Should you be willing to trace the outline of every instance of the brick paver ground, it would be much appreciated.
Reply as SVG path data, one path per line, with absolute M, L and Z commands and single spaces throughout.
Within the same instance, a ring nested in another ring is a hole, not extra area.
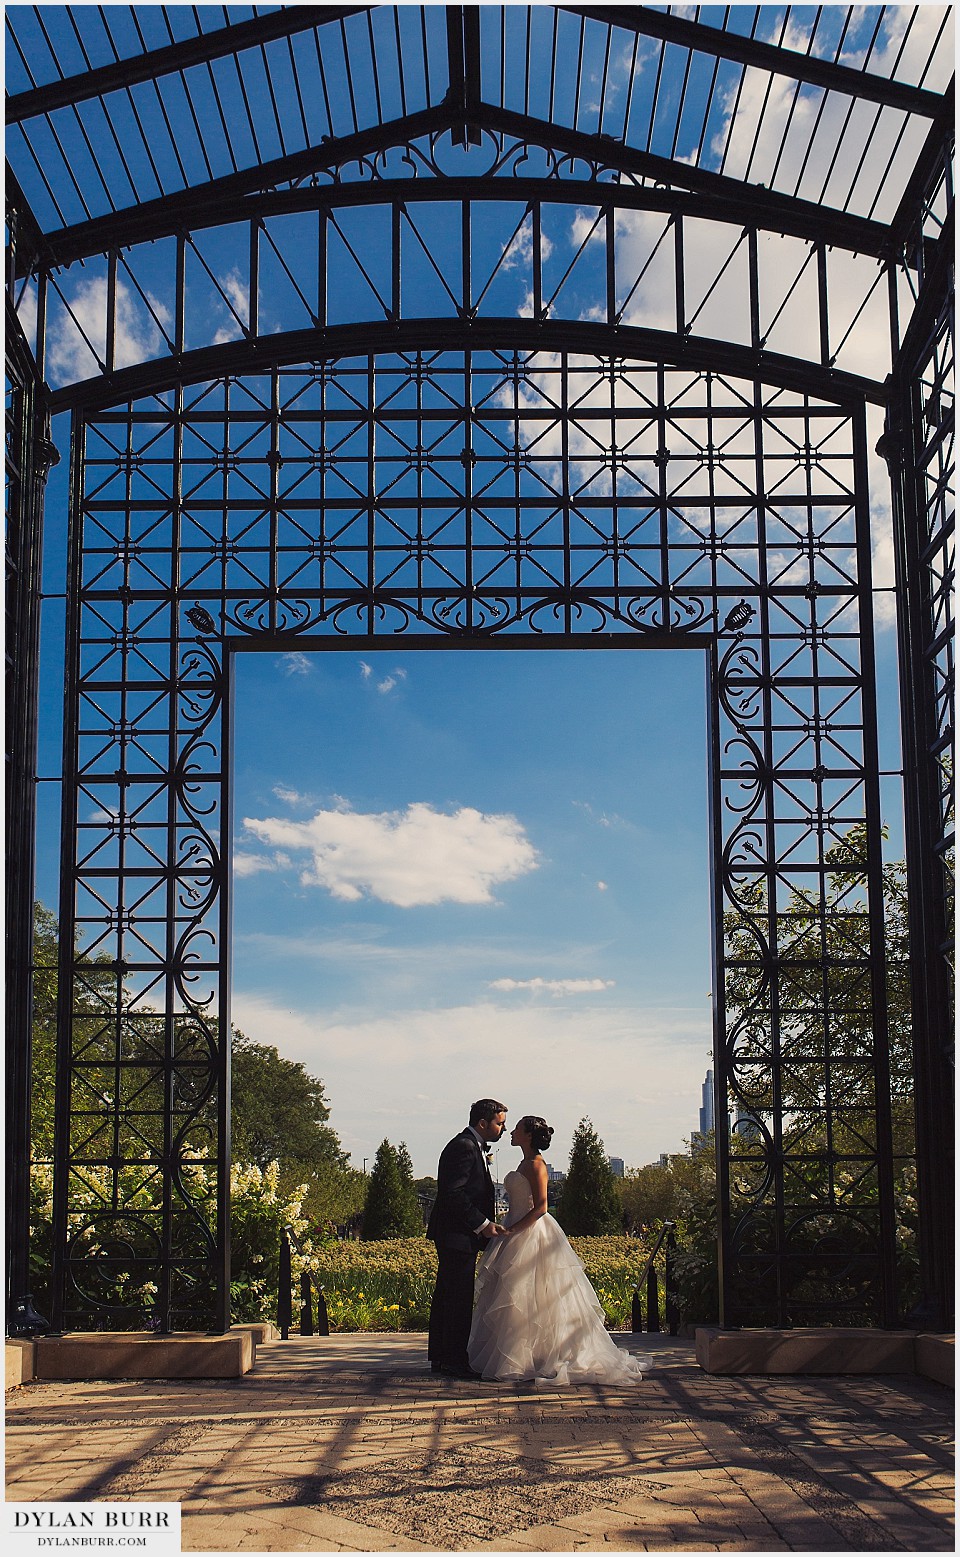
M 255 1372 L 237 1381 L 36 1383 L 7 1396 L 7 1497 L 12 1500 L 170 1499 L 182 1504 L 183 1549 L 190 1552 L 399 1551 L 952 1551 L 952 1390 L 912 1377 L 728 1378 L 707 1376 L 696 1366 L 691 1343 L 662 1337 L 620 1337 L 621 1343 L 650 1353 L 654 1371 L 630 1388 L 501 1386 L 444 1379 L 426 1370 L 425 1337 L 401 1335 L 277 1341 L 258 1348 Z

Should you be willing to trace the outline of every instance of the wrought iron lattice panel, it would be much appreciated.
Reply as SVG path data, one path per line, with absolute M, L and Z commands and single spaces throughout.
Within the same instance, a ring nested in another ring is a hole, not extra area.
M 882 447 L 894 478 L 895 528 L 901 631 L 901 698 L 904 727 L 907 859 L 910 887 L 911 976 L 917 1103 L 921 1300 L 917 1320 L 942 1330 L 952 1326 L 954 1282 L 952 1232 L 954 1225 L 954 967 L 955 851 L 954 764 L 955 726 L 955 631 L 953 601 L 955 582 L 955 449 L 952 217 L 925 281 L 898 370 Z M 932 181 L 934 193 L 943 198 L 943 172 Z
M 70 646 L 69 859 L 61 920 L 76 929 L 79 961 L 62 972 L 71 1049 L 63 1082 L 61 1229 L 83 1212 L 62 1269 L 65 1315 L 73 1324 L 101 1317 L 95 1281 L 123 1269 L 134 1314 L 145 1281 L 158 1288 L 161 1320 L 179 1327 L 224 1318 L 228 1114 L 229 676 L 232 653 L 278 647 L 443 646 L 689 645 L 710 658 L 719 1116 L 730 1106 L 749 1124 L 741 1151 L 719 1147 L 731 1212 L 723 1227 L 725 1322 L 810 1321 L 825 1301 L 859 1319 L 890 1322 L 895 1312 L 889 1070 L 882 970 L 882 906 L 863 409 L 727 375 L 564 351 L 462 350 L 382 352 L 219 378 L 77 417 L 74 514 L 76 606 Z M 142 1211 L 152 1185 L 163 1186 L 163 1204 Z
M 955 531 L 955 452 L 954 323 L 951 312 L 944 311 L 938 320 L 927 363 L 914 388 L 915 415 L 911 423 L 914 434 L 913 469 L 920 488 L 921 511 L 926 517 L 919 558 L 924 570 L 923 607 L 926 624 L 925 671 L 932 694 L 933 732 L 928 754 L 935 771 L 937 828 L 933 844 L 941 877 L 943 935 L 940 950 L 951 971 L 947 987 L 953 989 L 954 820 L 953 786 L 955 667 L 955 632 L 953 591 L 956 578 Z
M 5 1095 L 8 1160 L 6 1214 L 8 1294 L 14 1308 L 25 1299 L 29 1289 L 29 1185 L 31 1150 L 32 941 L 35 880 L 35 799 L 43 489 L 48 469 L 57 454 L 49 439 L 48 397 L 8 301 L 6 314 L 7 356 L 5 387 L 5 475 L 7 520 L 5 554 L 5 712 L 6 976 L 5 999 L 7 1059 Z

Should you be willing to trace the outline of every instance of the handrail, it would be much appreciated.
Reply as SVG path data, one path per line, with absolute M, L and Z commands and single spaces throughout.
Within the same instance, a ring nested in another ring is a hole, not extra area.
M 291 1242 L 299 1254 L 303 1253 L 298 1239 L 292 1227 L 288 1225 L 281 1228 L 279 1257 L 277 1318 L 282 1340 L 288 1339 L 293 1314 Z M 303 1269 L 300 1276 L 301 1301 L 300 1312 L 300 1336 L 314 1336 L 313 1315 L 313 1291 L 315 1286 L 317 1301 L 317 1335 L 329 1336 L 329 1320 L 325 1298 L 321 1287 L 313 1283 L 309 1270 Z
M 676 1247 L 675 1224 L 672 1220 L 665 1220 L 643 1270 L 633 1290 L 631 1328 L 633 1333 L 639 1333 L 644 1329 L 640 1298 L 641 1288 L 646 1287 L 647 1331 L 654 1334 L 660 1331 L 659 1285 L 654 1261 L 666 1241 L 664 1277 L 666 1316 L 670 1335 L 675 1336 L 679 1328 L 679 1316 L 673 1274 L 673 1255 Z

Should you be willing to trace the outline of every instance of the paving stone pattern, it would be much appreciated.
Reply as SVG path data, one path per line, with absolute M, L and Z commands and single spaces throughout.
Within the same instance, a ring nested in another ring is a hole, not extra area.
M 237 1381 L 34 1383 L 7 1396 L 7 1498 L 19 1500 L 166 1499 L 181 1502 L 184 1552 L 407 1551 L 623 1551 L 953 1551 L 952 1391 L 913 1376 L 734 1378 L 707 1376 L 695 1364 L 692 1343 L 659 1337 L 619 1337 L 621 1344 L 650 1353 L 653 1369 L 638 1386 L 557 1388 L 476 1383 L 430 1374 L 424 1336 L 297 1338 L 261 1346 L 254 1372 Z

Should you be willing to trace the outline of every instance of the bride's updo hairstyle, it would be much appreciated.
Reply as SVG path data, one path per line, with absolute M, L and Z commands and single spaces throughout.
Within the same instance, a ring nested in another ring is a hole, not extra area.
M 544 1119 L 538 1116 L 529 1115 L 522 1118 L 518 1123 L 531 1135 L 531 1144 L 536 1151 L 541 1152 L 549 1148 L 554 1132 L 553 1128 L 548 1125 Z

